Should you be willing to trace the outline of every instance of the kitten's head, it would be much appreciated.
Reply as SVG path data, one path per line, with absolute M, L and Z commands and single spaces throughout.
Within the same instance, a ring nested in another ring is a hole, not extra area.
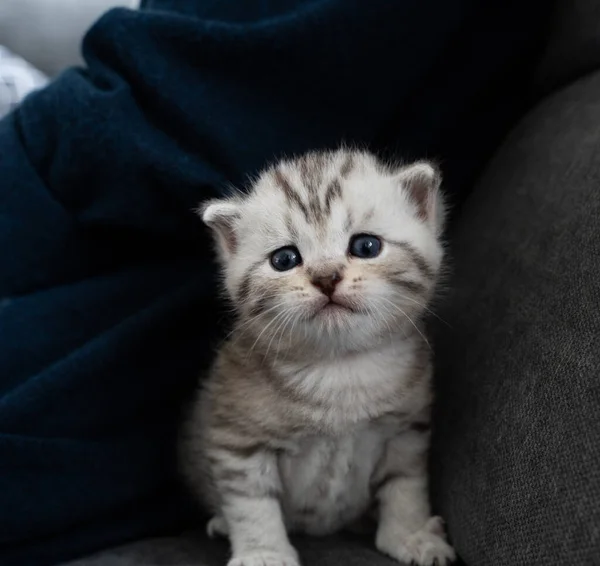
M 210 202 L 202 210 L 202 219 L 215 233 L 226 289 L 240 317 L 240 330 L 275 351 L 282 348 L 306 349 L 315 353 L 345 351 L 368 348 L 395 332 L 403 332 L 421 316 L 432 293 L 443 255 L 440 239 L 444 215 L 439 188 L 439 172 L 426 161 L 392 168 L 383 165 L 367 153 L 341 150 L 336 152 L 310 153 L 296 160 L 281 162 L 259 175 L 249 194 Z

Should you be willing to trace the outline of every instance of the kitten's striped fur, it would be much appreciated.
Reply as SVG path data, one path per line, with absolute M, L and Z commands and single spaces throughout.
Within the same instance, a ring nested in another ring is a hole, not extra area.
M 385 166 L 367 153 L 341 150 L 335 152 L 311 153 L 295 160 L 281 162 L 261 174 L 249 194 L 207 204 L 202 211 L 204 221 L 215 231 L 225 287 L 238 315 L 232 334 L 221 348 L 210 376 L 201 385 L 183 430 L 182 465 L 190 487 L 214 514 L 208 532 L 229 535 L 233 556 L 228 566 L 297 566 L 299 557 L 287 538 L 289 530 L 324 535 L 348 527 L 371 514 L 377 523 L 376 544 L 381 551 L 397 559 L 422 565 L 452 561 L 455 553 L 445 540 L 440 518 L 431 517 L 428 503 L 426 460 L 429 438 L 431 370 L 430 351 L 420 320 L 433 293 L 442 260 L 440 237 L 443 221 L 439 173 L 425 162 L 393 168 Z M 381 255 L 366 260 L 349 255 L 349 241 L 356 233 L 377 236 L 382 241 Z M 278 273 L 269 263 L 271 252 L 289 245 L 297 246 L 303 263 L 288 271 Z M 326 293 L 321 282 L 336 281 Z

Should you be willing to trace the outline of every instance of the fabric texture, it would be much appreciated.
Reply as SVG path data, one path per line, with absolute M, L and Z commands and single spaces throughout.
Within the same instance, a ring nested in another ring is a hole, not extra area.
M 466 563 L 473 566 L 546 566 L 550 564 L 594 565 L 599 563 L 600 535 L 600 347 L 600 286 L 597 279 L 600 272 L 600 191 L 597 186 L 600 167 L 600 73 L 596 73 L 546 100 L 516 128 L 495 158 L 464 207 L 454 233 L 452 249 L 455 265 L 451 288 L 440 314 L 452 327 L 439 326 L 436 342 L 438 364 L 437 403 L 432 463 L 436 504 L 447 520 L 453 542 Z
M 192 209 L 203 199 L 220 194 L 281 155 L 351 143 L 366 146 L 384 155 L 437 157 L 443 163 L 449 191 L 459 202 L 488 155 L 522 107 L 521 92 L 543 40 L 543 17 L 548 1 L 443 1 L 335 0 L 248 2 L 152 2 L 146 11 L 113 10 L 93 27 L 84 41 L 85 70 L 70 69 L 0 122 L 0 523 L 0 563 L 4 566 L 47 565 L 140 537 L 177 532 L 192 519 L 175 486 L 175 434 L 180 406 L 211 357 L 223 316 L 214 291 L 212 245 Z
M 220 540 L 209 540 L 203 532 L 191 532 L 178 537 L 145 540 L 102 552 L 95 555 L 71 562 L 62 566 L 224 566 L 230 553 L 227 542 Z M 397 562 L 376 551 L 372 541 L 354 536 L 338 536 L 325 538 L 304 538 L 294 540 L 304 564 L 308 566 L 400 566 Z

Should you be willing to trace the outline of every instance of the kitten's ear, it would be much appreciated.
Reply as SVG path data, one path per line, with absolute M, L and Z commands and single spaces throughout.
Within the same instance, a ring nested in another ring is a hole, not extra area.
M 442 180 L 441 174 L 438 168 L 429 162 L 424 161 L 420 161 L 402 168 L 397 174 L 398 179 L 407 191 L 411 199 L 416 206 L 418 217 L 428 224 L 439 234 L 443 229 L 445 212 L 443 200 L 440 188 Z
M 235 251 L 237 247 L 236 221 L 240 218 L 240 203 L 233 199 L 229 200 L 213 200 L 208 202 L 197 210 L 205 224 L 213 231 L 220 255 L 222 260 L 228 259 Z

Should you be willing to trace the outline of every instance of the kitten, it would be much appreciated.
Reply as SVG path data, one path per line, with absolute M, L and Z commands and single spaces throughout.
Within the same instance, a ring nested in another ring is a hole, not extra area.
M 228 566 L 298 566 L 298 555 L 288 540 L 288 531 L 320 535 L 331 534 L 372 514 L 377 521 L 376 544 L 379 550 L 395 559 L 420 565 L 445 564 L 456 556 L 446 541 L 441 518 L 431 516 L 427 490 L 427 457 L 432 396 L 430 352 L 420 321 L 433 292 L 443 253 L 440 242 L 444 213 L 439 190 L 440 174 L 425 161 L 391 169 L 367 153 L 341 150 L 334 152 L 308 154 L 298 159 L 279 163 L 261 174 L 249 194 L 207 203 L 201 217 L 214 230 L 227 293 L 238 315 L 233 331 L 221 349 L 211 374 L 200 388 L 184 427 L 182 442 L 182 468 L 192 490 L 215 514 L 208 526 L 209 534 L 229 536 L 233 556 Z

